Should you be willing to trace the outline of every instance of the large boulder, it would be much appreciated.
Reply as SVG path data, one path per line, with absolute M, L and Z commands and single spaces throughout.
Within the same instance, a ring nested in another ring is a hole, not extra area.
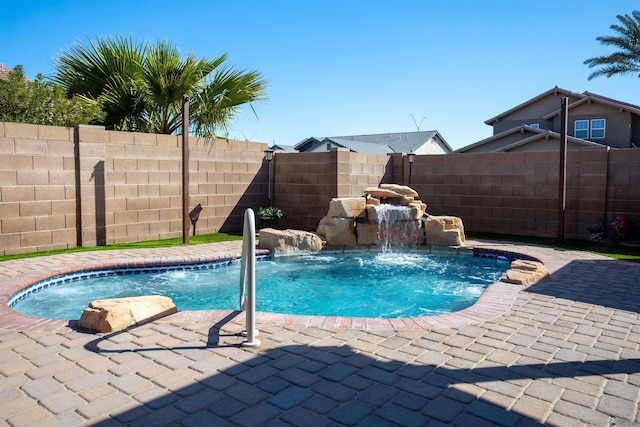
M 326 216 L 335 217 L 348 218 L 365 217 L 365 211 L 366 199 L 363 197 L 346 197 L 344 198 L 334 198 L 330 201 L 329 210 Z
M 302 253 L 318 253 L 323 247 L 325 242 L 318 234 L 310 232 L 298 230 L 278 230 L 271 228 L 266 228 L 259 231 L 259 242 L 258 247 L 268 249 L 275 255 L 293 254 Z
M 417 220 L 421 219 L 424 215 L 427 207 L 427 205 L 419 200 L 409 203 L 408 206 L 412 208 L 412 218 L 413 220 Z
M 365 194 L 375 198 L 383 198 L 387 203 L 394 204 L 406 205 L 413 201 L 419 196 L 417 192 L 409 187 L 396 184 L 382 184 L 378 187 L 368 187 L 364 189 Z
M 391 190 L 383 189 L 375 187 L 365 189 L 368 195 L 374 198 L 381 199 L 385 203 L 389 204 L 402 205 L 407 205 L 415 200 L 414 197 L 402 195 L 398 194 Z
M 420 195 L 413 189 L 407 186 L 396 184 L 382 184 L 381 183 L 380 188 L 391 190 L 401 195 L 408 196 L 416 198 Z
M 425 226 L 426 244 L 440 246 L 460 246 L 464 244 L 465 240 L 464 229 L 462 221 L 460 218 L 451 216 L 427 216 L 425 219 Z
M 406 220 L 420 220 L 424 215 L 426 208 L 426 204 L 419 201 L 415 202 L 412 202 L 403 207 L 409 208 L 406 211 L 406 218 L 404 215 L 400 215 L 397 219 Z M 380 221 L 379 212 L 382 209 L 377 206 L 389 206 L 385 205 L 367 204 L 365 209 L 367 218 L 371 221 L 378 222 Z
M 360 223 L 356 224 L 357 236 L 357 245 L 377 245 L 379 242 L 379 223 L 370 222 L 368 223 Z
M 366 198 L 366 205 L 367 209 L 370 205 L 380 205 L 381 203 L 379 199 L 372 197 L 369 194 Z
M 426 209 L 426 205 L 418 199 L 419 195 L 416 191 L 409 187 L 396 184 L 382 184 L 378 187 L 368 187 L 364 189 L 365 194 L 367 198 L 367 205 L 372 204 L 372 202 L 376 200 L 376 204 L 381 204 L 379 199 L 383 199 L 384 203 L 393 205 L 414 206 L 417 211 L 422 211 L 415 219 L 420 218 Z
M 355 226 L 355 220 L 348 218 L 339 218 L 328 216 L 323 217 L 318 226 L 316 232 L 324 237 L 328 245 L 335 246 L 352 246 L 356 245 Z
M 528 286 L 538 282 L 543 279 L 549 276 L 549 273 L 546 267 L 541 262 L 525 260 L 514 260 L 511 264 L 510 269 L 506 271 L 504 275 L 501 279 L 501 281 L 508 283 L 516 284 L 524 286 Z
M 177 312 L 177 309 L 171 298 L 163 296 L 139 296 L 134 297 L 99 300 L 92 301 L 83 312 L 78 324 L 79 327 L 94 330 L 102 333 L 119 331 L 134 326 L 140 325 Z

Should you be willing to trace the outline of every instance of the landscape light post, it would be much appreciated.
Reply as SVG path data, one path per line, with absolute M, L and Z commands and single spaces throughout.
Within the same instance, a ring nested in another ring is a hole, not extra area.
M 408 182 L 409 186 L 411 185 L 412 177 L 412 166 L 415 159 L 415 153 L 410 153 L 406 156 L 408 157 L 409 169 L 409 175 Z
M 271 205 L 271 167 L 270 165 L 273 158 L 274 153 L 273 149 L 268 148 L 264 151 L 268 169 L 268 189 L 267 194 L 268 198 L 268 202 L 267 206 L 270 207 Z

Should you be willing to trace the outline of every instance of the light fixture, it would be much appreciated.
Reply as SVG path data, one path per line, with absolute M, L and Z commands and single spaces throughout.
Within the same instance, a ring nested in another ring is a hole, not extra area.
M 412 152 L 407 155 L 407 159 L 409 164 L 409 176 L 408 183 L 409 187 L 411 185 L 412 175 L 412 166 L 414 162 L 415 158 L 415 153 Z
M 265 155 L 265 159 L 267 160 L 268 177 L 267 184 L 267 191 L 268 207 L 271 207 L 271 169 L 270 164 L 273 158 L 274 154 L 274 150 L 270 148 L 268 148 L 264 151 Z

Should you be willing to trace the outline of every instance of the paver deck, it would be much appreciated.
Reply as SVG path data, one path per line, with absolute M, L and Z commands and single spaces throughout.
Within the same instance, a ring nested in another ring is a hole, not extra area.
M 526 289 L 497 286 L 490 295 L 468 311 L 439 318 L 385 323 L 375 320 L 260 315 L 257 321 L 262 344 L 259 348 L 242 347 L 244 314 L 230 311 L 186 311 L 126 331 L 110 334 L 92 334 L 77 330 L 69 322 L 41 320 L 18 314 L 3 306 L 0 312 L 0 423 L 13 426 L 134 425 L 237 425 L 242 426 L 277 425 L 310 426 L 349 425 L 448 425 L 471 426 L 496 425 L 611 425 L 639 425 L 640 373 L 640 266 L 587 253 L 532 246 L 477 242 L 481 246 L 524 253 L 544 261 L 552 277 Z M 0 263 L 0 298 L 4 298 L 24 282 L 63 269 L 122 260 L 193 258 L 241 253 L 239 242 L 150 250 L 89 252 Z

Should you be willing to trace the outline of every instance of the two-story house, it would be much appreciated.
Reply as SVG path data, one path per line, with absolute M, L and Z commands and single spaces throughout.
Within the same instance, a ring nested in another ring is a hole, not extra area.
M 567 129 L 569 149 L 590 148 L 632 148 L 640 145 L 640 107 L 587 92 L 575 93 L 556 87 L 486 121 L 487 125 L 493 126 L 493 136 L 456 150 L 461 153 L 496 152 L 505 151 L 550 151 L 559 149 L 560 129 L 560 110 L 562 97 L 568 97 L 568 112 Z

